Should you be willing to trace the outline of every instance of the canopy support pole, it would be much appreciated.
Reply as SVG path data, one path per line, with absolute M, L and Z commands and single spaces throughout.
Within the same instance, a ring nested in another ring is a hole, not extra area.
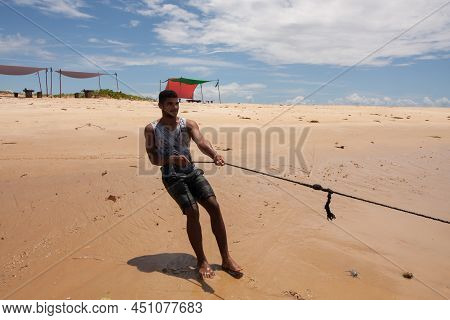
M 46 93 L 46 97 L 48 97 L 48 68 L 46 68 L 45 73 L 45 77 Z
M 203 92 L 202 88 L 202 84 L 200 84 L 201 92 L 201 97 L 202 103 L 204 103 Z
M 51 66 L 50 71 L 50 94 L 53 99 L 53 71 Z
M 60 92 L 59 97 L 62 98 L 62 87 L 61 72 L 61 68 L 59 71 L 59 78 Z
M 160 81 L 159 79 L 160 84 L 159 82 L 159 90 L 161 93 L 162 89 L 161 91 L 162 85 L 161 79 Z
M 118 77 L 117 73 L 113 74 L 115 75 L 116 83 L 116 87 L 118 93 L 119 91 Z
M 100 79 L 101 77 L 99 73 L 98 78 L 99 90 L 101 90 L 101 84 Z
M 219 102 L 221 105 L 221 101 L 220 88 L 219 80 L 217 80 L 217 85 L 219 98 Z
M 42 88 L 40 76 L 39 70 L 37 73 L 39 83 L 40 91 L 41 92 L 42 92 Z

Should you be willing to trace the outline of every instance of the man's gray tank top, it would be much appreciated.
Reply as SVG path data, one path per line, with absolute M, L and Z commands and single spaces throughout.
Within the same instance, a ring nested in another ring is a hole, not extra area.
M 181 167 L 171 164 L 162 166 L 161 169 L 163 177 L 176 176 L 185 176 L 195 170 L 195 166 L 192 162 L 190 151 L 190 140 L 191 140 L 186 123 L 186 118 L 179 118 L 179 122 L 174 130 L 170 130 L 168 127 L 161 124 L 159 120 L 157 120 L 151 123 L 153 128 L 154 134 L 156 151 L 160 157 L 167 158 L 172 155 L 184 155 L 191 163 L 185 167 Z

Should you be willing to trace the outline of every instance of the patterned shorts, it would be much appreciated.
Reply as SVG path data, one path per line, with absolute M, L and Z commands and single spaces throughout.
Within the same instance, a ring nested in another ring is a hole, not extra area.
M 204 171 L 200 169 L 196 168 L 193 172 L 181 177 L 175 176 L 163 177 L 162 180 L 166 189 L 170 195 L 177 203 L 185 215 L 185 210 L 196 205 L 197 200 L 207 199 L 211 196 L 216 196 L 210 184 L 204 176 Z

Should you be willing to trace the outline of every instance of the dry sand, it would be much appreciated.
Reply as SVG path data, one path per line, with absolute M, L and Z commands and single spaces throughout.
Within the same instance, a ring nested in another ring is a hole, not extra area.
M 289 183 L 224 167 L 214 171 L 211 164 L 201 164 L 218 197 L 226 222 L 232 254 L 245 269 L 245 276 L 238 281 L 219 269 L 214 279 L 200 282 L 192 268 L 196 263 L 185 232 L 185 220 L 175 203 L 164 190 L 159 173 L 141 174 L 138 167 L 150 166 L 142 150 L 141 130 L 149 121 L 159 117 L 160 111 L 153 103 L 94 99 L 18 99 L 1 97 L 0 106 L 0 297 L 11 299 L 354 299 L 440 299 L 450 297 L 450 226 L 335 196 L 331 206 L 338 219 L 328 223 L 323 209 L 326 195 Z M 306 174 L 297 168 L 279 174 L 295 179 L 321 184 L 325 187 L 450 220 L 450 109 L 336 106 L 300 106 L 288 111 L 271 124 L 284 130 L 290 127 L 311 128 L 303 150 L 310 172 Z M 279 113 L 284 107 L 235 104 L 182 104 L 180 115 L 197 121 L 201 127 L 258 128 Z M 219 136 L 214 145 L 219 148 L 227 161 L 250 166 L 265 153 L 257 143 L 244 144 L 242 139 Z M 220 258 L 206 212 L 201 210 L 205 250 L 211 263 L 220 264 Z M 292 146 L 275 143 L 269 154 L 287 156 Z M 414 278 L 410 280 L 401 277 L 404 271 L 413 272 Z M 279 167 L 269 159 L 265 172 Z M 194 159 L 202 158 L 196 146 L 192 145 Z M 354 269 L 360 274 L 354 279 L 348 271 Z

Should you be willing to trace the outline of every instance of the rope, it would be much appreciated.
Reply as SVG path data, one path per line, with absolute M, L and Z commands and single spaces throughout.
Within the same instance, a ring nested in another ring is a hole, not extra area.
M 324 208 L 325 208 L 327 215 L 327 220 L 331 221 L 337 218 L 332 212 L 330 207 L 331 203 L 332 195 L 334 194 L 375 205 L 387 208 L 401 212 L 436 221 L 447 224 L 450 224 L 450 221 L 442 219 L 400 208 L 378 202 L 347 194 L 333 190 L 328 188 L 324 188 L 319 184 L 310 184 L 278 176 L 264 172 L 232 164 L 226 162 L 225 164 L 229 166 L 238 168 L 247 171 L 263 175 L 277 179 L 289 182 L 303 186 L 317 191 L 321 191 L 327 193 L 327 201 Z M 212 161 L 197 161 L 193 163 L 215 163 Z

